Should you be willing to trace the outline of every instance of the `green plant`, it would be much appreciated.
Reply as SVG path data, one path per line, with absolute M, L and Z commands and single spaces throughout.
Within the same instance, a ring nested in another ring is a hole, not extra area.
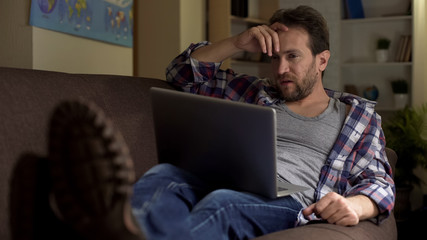
M 380 38 L 379 40 L 378 38 L 377 45 L 377 49 L 388 49 L 390 45 L 390 41 L 391 42 L 389 39 L 385 38 Z
M 420 185 L 420 179 L 412 173 L 416 167 L 420 166 L 427 169 L 427 103 L 418 108 L 407 107 L 396 112 L 394 116 L 386 122 L 383 127 L 386 139 L 386 146 L 392 148 L 398 154 L 398 160 L 396 165 L 396 169 L 394 174 L 395 180 L 397 186 L 411 186 L 414 184 Z
M 406 80 L 402 79 L 398 79 L 391 82 L 391 85 L 393 93 L 398 94 L 404 94 L 409 92 L 408 84 Z

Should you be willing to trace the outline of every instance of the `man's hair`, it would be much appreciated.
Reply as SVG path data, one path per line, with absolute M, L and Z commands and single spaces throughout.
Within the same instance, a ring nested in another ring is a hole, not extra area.
M 280 9 L 276 11 L 270 19 L 270 24 L 277 22 L 281 23 L 289 27 L 299 27 L 305 30 L 309 35 L 309 47 L 313 55 L 314 56 L 324 51 L 325 50 L 329 50 L 329 32 L 328 27 L 326 21 L 322 15 L 316 10 L 308 6 L 300 6 L 294 9 Z

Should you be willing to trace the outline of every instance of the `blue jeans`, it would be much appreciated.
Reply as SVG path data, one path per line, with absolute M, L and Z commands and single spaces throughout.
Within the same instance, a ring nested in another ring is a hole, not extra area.
M 294 227 L 298 213 L 302 208 L 301 204 L 290 196 L 276 199 L 268 199 L 252 194 L 223 189 L 211 191 L 200 179 L 181 169 L 169 164 L 160 164 L 149 170 L 134 186 L 134 193 L 132 199 L 132 211 L 140 226 L 148 239 L 246 239 L 285 229 Z

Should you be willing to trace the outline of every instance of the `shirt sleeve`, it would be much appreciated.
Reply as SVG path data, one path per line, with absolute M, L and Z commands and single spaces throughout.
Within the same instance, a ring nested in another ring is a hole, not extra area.
M 392 178 L 392 171 L 385 152 L 385 137 L 380 125 L 381 119 L 375 112 L 369 124 L 365 129 L 360 140 L 356 145 L 350 157 L 358 159 L 357 164 L 358 166 L 353 167 L 349 178 L 351 187 L 346 190 L 344 196 L 360 195 L 361 194 L 366 196 L 375 202 L 379 210 L 379 214 L 376 219 L 372 219 L 374 222 L 379 223 L 389 216 L 394 206 L 395 194 L 395 189 L 394 182 Z M 363 166 L 363 170 L 357 171 L 360 166 Z M 365 167 L 363 162 L 369 162 Z
M 203 62 L 191 57 L 191 53 L 201 47 L 208 45 L 208 42 L 200 42 L 202 43 L 192 44 L 182 53 L 173 60 L 166 69 L 166 80 L 175 87 L 183 91 L 196 94 L 250 103 L 258 103 L 261 98 L 259 93 L 267 86 L 266 82 L 256 77 L 243 74 L 238 74 L 230 69 L 224 70 L 220 69 L 221 63 L 209 62 Z M 265 99 L 266 94 L 262 93 L 262 99 Z

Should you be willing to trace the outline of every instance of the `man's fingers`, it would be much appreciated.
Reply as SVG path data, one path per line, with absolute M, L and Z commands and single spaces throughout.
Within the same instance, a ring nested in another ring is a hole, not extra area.
M 322 219 L 327 219 L 334 215 L 337 211 L 340 211 L 341 205 L 342 204 L 339 204 L 340 200 L 341 200 L 339 195 L 335 194 L 328 194 L 322 198 L 317 202 L 311 205 L 305 209 L 307 214 L 308 215 L 312 213 L 314 213 L 318 216 L 324 218 Z M 305 212 L 303 211 L 304 216 Z
M 280 44 L 278 32 L 283 31 L 288 31 L 288 28 L 284 25 L 279 23 L 275 23 L 270 26 L 264 25 L 260 25 L 249 29 L 236 36 L 234 42 L 235 46 L 240 49 L 251 52 L 258 52 L 260 51 L 269 55 L 272 56 L 273 52 L 280 52 Z
M 270 28 L 277 32 L 280 31 L 287 31 L 289 30 L 287 26 L 281 23 L 277 22 L 273 23 L 270 27 L 272 27 Z
M 340 212 L 340 210 L 331 206 L 327 208 L 322 212 L 321 211 L 320 217 L 321 215 L 322 219 L 326 219 L 329 223 L 335 223 L 339 220 L 343 218 L 342 214 L 344 213 L 342 212 Z
M 351 225 L 355 225 L 360 221 L 356 213 L 350 206 L 345 198 L 335 193 L 329 193 L 315 203 L 303 210 L 303 215 L 307 216 L 313 213 L 322 218 L 326 220 L 330 223 L 335 224 L 346 226 Z
M 302 212 L 304 216 L 308 216 L 312 214 L 313 212 L 314 214 L 314 211 L 316 203 L 315 203 L 313 204 L 312 204 L 303 210 Z
M 340 209 L 341 210 L 337 210 L 330 215 L 330 216 L 323 218 L 322 216 L 322 218 L 327 220 L 329 223 L 334 224 L 345 226 L 347 226 L 356 225 L 359 221 L 359 219 L 355 213 L 354 215 L 354 212 L 350 210 L 346 210 Z
M 271 38 L 271 51 L 273 51 L 273 46 L 275 52 L 279 52 L 280 50 L 280 44 L 279 39 L 278 32 L 273 29 L 269 27 L 267 27 L 266 30 L 269 34 Z
M 264 34 L 262 32 L 262 28 L 259 26 L 253 28 L 252 33 L 255 39 L 257 39 L 257 40 L 262 52 L 265 53 L 267 53 L 268 49 L 267 43 Z
M 266 25 L 261 25 L 256 27 L 259 31 L 259 35 L 260 34 L 258 39 L 260 44 L 260 46 L 266 46 L 263 50 L 263 52 L 268 54 L 271 57 L 273 53 L 273 49 L 274 47 L 274 51 L 278 52 L 279 50 L 279 40 L 278 33 L 270 27 Z
M 249 30 L 242 33 L 238 35 L 236 43 L 236 47 L 248 51 L 253 52 L 260 51 L 272 57 L 273 51 L 278 52 L 280 49 L 280 43 L 279 39 L 278 32 L 269 26 L 265 25 L 260 25 L 250 28 Z M 284 25 L 280 26 L 277 23 L 275 29 L 288 29 Z
M 266 53 L 270 56 L 272 56 L 273 41 L 273 37 L 272 34 L 278 34 L 276 33 L 268 27 L 264 26 L 261 26 L 260 29 L 261 34 L 263 35 L 266 46 Z
M 281 23 L 277 22 L 275 22 L 269 27 L 277 33 L 283 31 L 281 32 L 285 32 L 289 30 L 289 28 L 285 25 Z M 274 42 L 275 50 L 277 52 L 281 51 L 280 50 L 280 46 L 279 42 L 278 33 L 276 41 L 278 42 Z
M 272 52 L 273 46 L 277 46 L 277 48 L 279 44 L 279 40 L 277 32 L 270 28 L 269 26 L 265 25 L 260 25 L 250 29 L 250 34 L 257 40 L 261 50 L 264 53 L 266 53 L 271 56 Z

